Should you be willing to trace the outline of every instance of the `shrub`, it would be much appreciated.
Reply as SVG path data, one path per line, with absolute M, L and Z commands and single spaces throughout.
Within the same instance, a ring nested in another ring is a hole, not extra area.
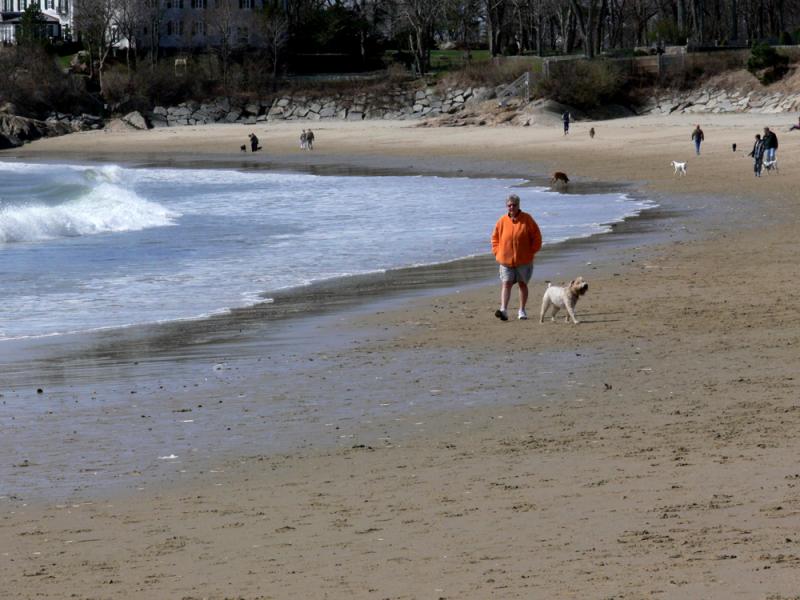
M 550 78 L 540 80 L 537 85 L 538 94 L 561 103 L 584 109 L 590 109 L 614 100 L 622 93 L 626 80 L 617 66 L 608 61 L 600 60 L 581 60 L 551 64 Z
M 448 72 L 442 80 L 442 84 L 447 87 L 465 86 L 480 87 L 494 87 L 498 85 L 510 83 L 527 71 L 538 71 L 540 68 L 539 64 L 526 59 L 505 60 L 484 62 L 469 62 L 462 69 Z
M 39 45 L 19 46 L 0 48 L 0 102 L 9 101 L 15 104 L 22 114 L 33 116 L 44 116 L 51 110 L 70 112 L 81 108 L 84 91 L 79 81 L 64 74 L 57 62 L 56 58 Z
M 760 80 L 762 84 L 767 85 L 780 79 L 788 72 L 788 57 L 780 54 L 773 48 L 765 43 L 756 43 L 751 50 L 751 55 L 747 62 L 747 70 L 749 71 Z
M 194 70 L 190 64 L 189 72 L 181 76 L 175 76 L 174 60 L 162 60 L 152 70 L 146 67 L 140 66 L 133 77 L 133 87 L 137 90 L 137 94 L 144 98 L 149 104 L 171 106 L 195 97 L 196 87 L 199 81 L 194 75 Z

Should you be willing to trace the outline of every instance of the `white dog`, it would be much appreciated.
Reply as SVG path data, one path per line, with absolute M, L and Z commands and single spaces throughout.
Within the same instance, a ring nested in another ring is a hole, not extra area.
M 565 308 L 568 314 L 565 318 L 566 323 L 571 318 L 573 323 L 579 323 L 575 315 L 575 306 L 580 296 L 584 295 L 588 289 L 588 283 L 580 276 L 575 279 L 567 286 L 554 286 L 549 283 L 547 288 L 543 296 L 540 317 L 540 323 L 544 321 L 545 314 L 552 308 L 551 318 L 555 321 L 555 315 L 561 308 Z
M 777 174 L 779 171 L 777 161 L 777 159 L 769 161 L 770 160 L 764 160 L 763 165 L 765 170 L 769 173 L 774 170 Z
M 687 175 L 687 162 L 680 162 L 672 160 L 671 164 L 674 170 L 674 174 L 683 175 Z

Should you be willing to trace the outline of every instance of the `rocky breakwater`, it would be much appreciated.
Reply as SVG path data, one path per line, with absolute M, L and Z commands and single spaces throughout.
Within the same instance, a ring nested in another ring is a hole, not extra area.
M 443 114 L 452 114 L 462 110 L 467 102 L 474 97 L 485 93 L 482 88 L 453 88 L 442 91 L 430 87 L 419 90 L 403 90 L 398 88 L 382 92 L 371 92 L 350 96 L 339 94 L 320 97 L 311 97 L 301 94 L 280 96 L 273 101 L 266 114 L 268 120 L 314 120 L 333 119 L 357 121 L 367 119 L 384 119 L 388 120 L 429 118 Z
M 353 95 L 339 94 L 316 96 L 302 93 L 281 95 L 269 100 L 256 100 L 238 104 L 226 98 L 220 98 L 207 102 L 186 102 L 170 107 L 156 106 L 145 118 L 149 126 L 156 127 L 189 126 L 213 123 L 225 123 L 254 124 L 267 121 L 288 120 L 305 120 L 314 121 L 330 119 L 349 120 L 376 119 L 420 119 L 445 114 L 453 114 L 463 109 L 470 100 L 482 97 L 488 92 L 482 88 L 465 87 L 438 91 L 433 88 L 414 90 L 392 89 L 382 92 L 371 92 Z
M 789 94 L 778 92 L 742 92 L 719 89 L 710 88 L 691 91 L 667 93 L 655 96 L 637 112 L 640 114 L 709 113 L 753 112 L 771 114 L 800 110 L 800 94 Z
M 52 113 L 44 120 L 26 117 L 17 114 L 13 106 L 7 105 L 0 107 L 0 149 L 13 148 L 41 138 L 58 136 L 77 131 L 102 128 L 103 124 L 102 118 L 96 116 L 85 114 L 77 116 L 58 113 Z

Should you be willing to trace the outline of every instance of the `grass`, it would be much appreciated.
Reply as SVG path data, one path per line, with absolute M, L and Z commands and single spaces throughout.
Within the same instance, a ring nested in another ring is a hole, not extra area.
M 431 69 L 435 71 L 445 71 L 453 69 L 458 69 L 469 63 L 475 63 L 488 61 L 490 57 L 488 50 L 474 50 L 470 51 L 470 62 L 466 58 L 466 52 L 462 50 L 436 50 L 431 52 Z
M 71 61 L 75 55 L 71 55 L 63 56 L 58 56 L 57 58 L 59 66 L 63 69 L 67 69 L 70 67 Z

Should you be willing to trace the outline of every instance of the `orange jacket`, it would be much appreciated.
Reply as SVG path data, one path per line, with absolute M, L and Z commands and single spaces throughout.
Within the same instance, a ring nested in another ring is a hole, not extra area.
M 540 230 L 537 224 L 530 214 L 520 211 L 515 220 L 505 214 L 497 221 L 492 234 L 492 251 L 498 263 L 508 267 L 515 267 L 531 263 L 542 245 L 542 238 Z

